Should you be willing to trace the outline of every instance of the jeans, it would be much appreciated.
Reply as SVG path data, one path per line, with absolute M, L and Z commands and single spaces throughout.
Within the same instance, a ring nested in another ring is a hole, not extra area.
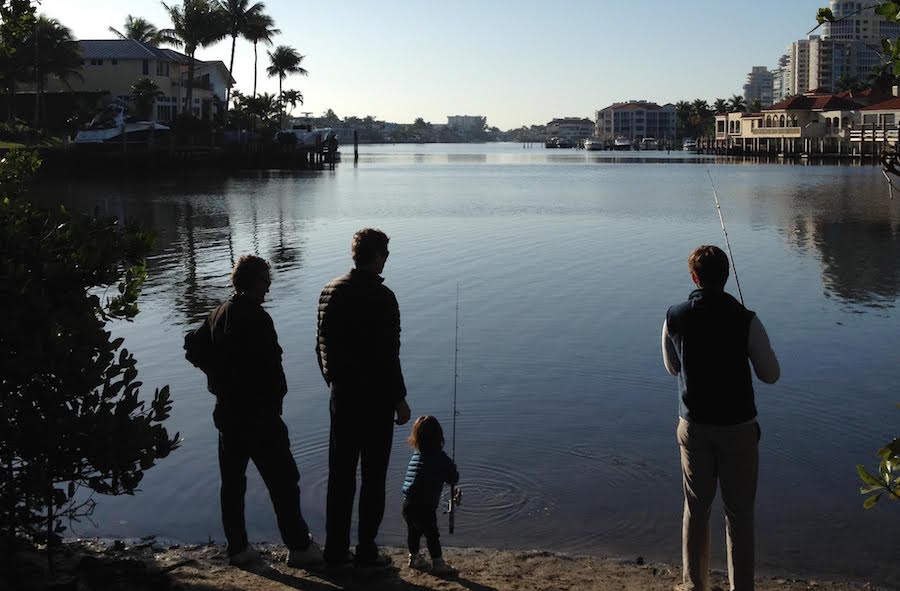
M 407 542 L 410 554 L 417 554 L 420 549 L 420 539 L 424 534 L 431 559 L 436 559 L 442 557 L 442 552 L 436 514 L 437 508 L 419 505 L 413 505 L 408 502 L 404 502 L 403 511 L 403 516 L 407 524 L 408 533 Z
M 376 538 L 384 513 L 386 477 L 392 444 L 394 409 L 388 406 L 361 405 L 356 392 L 336 394 L 333 389 L 330 406 L 331 422 L 329 453 L 329 471 L 326 506 L 326 533 L 325 560 L 329 562 L 340 562 L 345 559 L 350 547 L 350 530 L 356 486 L 357 465 L 361 463 L 361 482 L 359 500 L 358 544 L 356 548 L 356 560 L 371 560 L 377 556 Z
M 244 512 L 244 499 L 246 488 L 246 470 L 249 460 L 253 460 L 269 491 L 283 542 L 290 549 L 304 550 L 310 543 L 309 530 L 302 516 L 300 505 L 299 472 L 291 452 L 287 428 L 278 415 L 245 419 L 224 419 L 218 408 L 214 415 L 219 432 L 218 452 L 221 477 L 221 504 L 222 518 L 229 554 L 234 554 L 246 548 L 248 544 Z
M 760 436 L 759 426 L 756 422 L 732 426 L 714 426 L 689 423 L 681 418 L 676 435 L 680 444 L 684 494 L 683 535 L 683 580 L 686 591 L 709 591 L 710 533 L 711 506 L 716 494 L 717 482 L 721 486 L 726 523 L 727 559 L 731 591 L 752 591 L 754 587 L 754 510 L 758 473 L 758 443 Z

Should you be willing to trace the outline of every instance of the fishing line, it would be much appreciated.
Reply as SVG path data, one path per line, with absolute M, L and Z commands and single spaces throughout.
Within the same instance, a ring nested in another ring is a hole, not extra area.
M 742 306 L 744 302 L 733 255 L 730 245 L 729 239 L 716 189 L 709 167 L 707 165 L 707 171 L 711 184 L 714 196 L 715 203 L 723 232 L 728 253 L 731 263 L 732 270 Z

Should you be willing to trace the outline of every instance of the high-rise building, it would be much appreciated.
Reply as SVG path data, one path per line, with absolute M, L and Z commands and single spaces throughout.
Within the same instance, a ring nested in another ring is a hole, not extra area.
M 882 39 L 889 38 L 894 39 L 900 36 L 900 24 L 889 21 L 875 12 L 875 6 L 881 3 L 876 0 L 830 0 L 829 7 L 837 21 L 823 24 L 822 45 L 823 56 L 820 60 L 819 71 L 820 82 L 831 80 L 831 85 L 820 83 L 819 86 L 833 88 L 833 84 L 842 78 L 855 78 L 864 83 L 871 77 L 874 68 L 883 62 L 875 48 L 880 47 Z M 830 67 L 831 72 L 823 71 Z M 825 42 L 831 42 L 828 48 Z
M 793 95 L 793 80 L 790 74 L 790 54 L 784 54 L 777 60 L 777 67 L 772 71 L 773 79 L 773 103 L 779 102 Z
M 809 84 L 810 54 L 810 41 L 808 40 L 799 40 L 791 44 L 789 68 L 791 83 L 791 88 L 792 94 L 801 94 L 807 92 L 810 88 Z
M 753 101 L 758 99 L 763 106 L 770 106 L 773 102 L 773 73 L 769 71 L 767 67 L 761 66 L 754 66 L 751 71 L 747 76 L 747 81 L 743 88 L 743 94 L 746 104 L 749 105 Z

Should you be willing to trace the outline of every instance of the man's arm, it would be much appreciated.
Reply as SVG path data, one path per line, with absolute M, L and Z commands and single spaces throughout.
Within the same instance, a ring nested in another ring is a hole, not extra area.
M 672 375 L 679 375 L 681 367 L 675 346 L 668 334 L 667 320 L 666 322 L 665 320 L 662 329 L 662 352 L 664 364 L 668 372 Z
M 398 411 L 398 419 L 402 418 L 400 411 L 404 409 L 408 419 L 409 409 L 405 402 L 406 394 L 406 389 L 399 358 L 400 348 L 400 336 L 401 330 L 399 306 L 393 292 L 389 292 L 390 318 L 390 355 L 388 372 L 394 404 Z
M 341 348 L 347 346 L 339 333 L 342 320 L 341 302 L 336 290 L 332 290 L 329 294 L 324 292 L 320 295 L 316 340 L 317 357 L 321 373 L 327 384 L 331 386 L 335 379 L 340 374 Z
M 749 327 L 748 340 L 748 355 L 758 378 L 765 383 L 773 384 L 780 378 L 780 366 L 774 351 L 771 346 L 769 338 L 760 320 L 755 314 Z

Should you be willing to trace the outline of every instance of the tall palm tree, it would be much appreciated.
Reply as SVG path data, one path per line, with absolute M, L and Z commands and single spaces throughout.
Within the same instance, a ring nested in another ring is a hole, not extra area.
M 303 105 L 304 101 L 304 98 L 301 92 L 296 90 L 286 90 L 281 93 L 280 99 L 282 104 L 291 104 L 291 111 L 287 113 L 289 117 L 295 107 L 296 108 L 297 104 Z
M 763 106 L 760 98 L 754 98 L 750 103 L 748 108 L 751 113 L 757 113 L 761 112 Z
M 43 119 L 46 124 L 46 103 L 44 96 L 46 80 L 49 75 L 54 75 L 64 83 L 72 76 L 82 78 L 82 65 L 83 61 L 79 44 L 75 41 L 69 28 L 64 26 L 57 20 L 41 15 L 38 19 L 27 40 L 27 46 L 36 48 L 31 67 L 37 84 L 35 100 L 34 126 L 38 127 L 41 117 L 41 109 L 43 105 Z
M 221 13 L 210 0 L 183 0 L 183 6 L 169 6 L 165 2 L 161 3 L 168 13 L 173 25 L 172 32 L 179 42 L 184 45 L 185 53 L 188 57 L 187 102 L 187 111 L 190 116 L 193 112 L 193 86 L 195 67 L 194 54 L 198 48 L 211 45 L 223 39 L 227 34 L 226 24 Z
M 166 29 L 160 30 L 149 21 L 141 17 L 134 17 L 129 14 L 126 19 L 122 33 L 113 27 L 108 28 L 109 31 L 121 39 L 131 39 L 155 47 L 165 44 L 178 45 L 178 40 L 174 35 L 173 31 Z
M 300 65 L 305 56 L 301 55 L 293 48 L 288 46 L 280 45 L 272 51 L 267 52 L 270 59 L 270 65 L 267 69 L 267 74 L 271 77 L 278 76 L 279 80 L 279 98 L 282 93 L 282 84 L 284 79 L 290 74 L 308 75 L 308 71 Z
M 254 48 L 254 64 L 253 95 L 255 98 L 257 90 L 257 83 L 258 61 L 257 47 L 258 43 L 262 43 L 268 46 L 272 46 L 272 37 L 281 33 L 280 29 L 274 28 L 274 21 L 270 16 L 260 13 L 251 17 L 248 22 L 244 34 L 244 38 L 251 42 Z
M 698 135 L 705 135 L 712 116 L 708 102 L 702 99 L 696 99 L 691 103 L 692 117 Z
M 732 112 L 746 111 L 746 105 L 744 97 L 736 94 L 732 96 L 732 97 L 729 101 Z
M 681 138 L 690 137 L 693 135 L 692 124 L 691 125 L 692 109 L 691 104 L 686 101 L 680 101 L 675 104 L 676 120 L 676 135 Z
M 246 36 L 248 25 L 252 19 L 257 17 L 263 13 L 264 5 L 261 1 L 251 5 L 249 0 L 217 0 L 217 8 L 225 21 L 228 34 L 232 38 L 232 42 L 229 72 L 233 72 L 233 68 L 236 45 L 236 41 L 239 36 Z M 226 87 L 226 109 L 230 100 L 231 84 Z
M 714 102 L 714 109 L 717 114 L 726 112 L 728 108 L 728 100 L 723 98 L 717 98 Z

